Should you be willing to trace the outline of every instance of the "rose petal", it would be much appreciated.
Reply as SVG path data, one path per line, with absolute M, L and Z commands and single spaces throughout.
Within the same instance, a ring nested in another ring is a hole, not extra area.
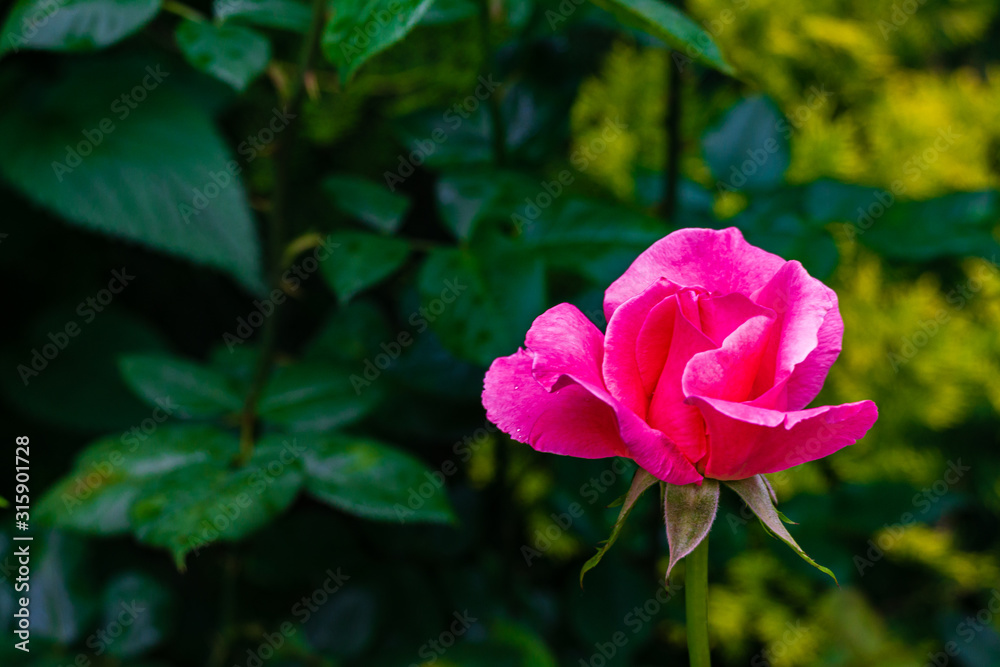
M 658 305 L 651 313 L 639 337 L 640 349 L 665 352 L 665 358 L 657 384 L 650 403 L 647 420 L 653 427 L 666 433 L 677 445 L 688 460 L 697 463 L 706 453 L 706 444 L 704 422 L 699 411 L 693 406 L 686 404 L 682 383 L 684 369 L 693 357 L 700 353 L 713 349 L 716 345 L 686 316 L 680 293 Z M 671 339 L 665 343 L 655 340 L 654 332 L 667 328 L 670 319 Z
M 754 295 L 755 302 L 774 311 L 777 317 L 753 393 L 753 397 L 759 397 L 788 380 L 788 385 L 775 390 L 787 396 L 784 406 L 774 396 L 764 399 L 763 403 L 782 409 L 799 410 L 815 397 L 822 385 L 828 370 L 839 353 L 843 327 L 839 315 L 835 293 L 821 282 L 808 274 L 798 261 L 791 261 L 784 265 L 767 284 Z M 801 370 L 795 370 L 808 359 Z
M 678 291 L 679 287 L 667 280 L 660 280 L 616 310 L 608 324 L 604 348 L 603 375 L 606 386 L 613 397 L 620 401 L 643 419 L 647 417 L 648 402 L 662 370 L 668 352 L 673 329 L 673 314 L 662 325 L 654 327 L 652 336 L 640 346 L 638 341 L 652 309 Z
M 613 410 L 618 422 L 619 431 L 631 458 L 650 473 L 667 482 L 681 484 L 699 481 L 702 477 L 671 440 L 661 432 L 653 428 L 623 403 L 615 399 L 605 387 L 601 373 L 603 358 L 603 335 L 577 308 L 569 304 L 561 304 L 538 316 L 526 337 L 526 344 L 533 356 L 532 375 L 545 389 L 557 391 L 574 384 L 581 386 Z M 569 413 L 565 417 L 572 420 L 576 415 Z
M 741 402 L 749 399 L 766 351 L 768 346 L 769 336 L 775 317 L 774 312 L 764 312 L 748 319 L 727 337 L 721 347 L 698 353 L 690 359 L 683 371 L 681 384 L 685 397 L 698 396 L 716 398 L 728 401 Z
M 710 292 L 722 294 L 737 292 L 748 296 L 766 284 L 786 261 L 781 258 L 747 243 L 737 228 L 718 230 L 690 228 L 676 231 L 655 243 L 638 257 L 624 274 L 609 287 L 605 294 L 604 306 L 605 314 L 609 322 L 614 311 L 624 302 L 642 292 L 661 277 L 676 283 L 687 287 L 699 286 Z
M 482 398 L 489 420 L 517 441 L 529 444 L 538 451 L 584 458 L 598 458 L 629 455 L 621 438 L 613 409 L 585 389 L 577 385 L 570 385 L 550 393 L 531 376 L 532 356 L 522 349 L 513 355 L 496 359 L 487 373 Z
M 775 472 L 827 456 L 861 439 L 876 421 L 878 415 L 875 403 L 868 401 L 790 412 L 785 412 L 705 397 L 691 397 L 690 402 L 699 408 L 705 419 L 709 445 L 708 457 L 705 466 L 705 476 L 721 480 L 742 479 L 763 473 Z

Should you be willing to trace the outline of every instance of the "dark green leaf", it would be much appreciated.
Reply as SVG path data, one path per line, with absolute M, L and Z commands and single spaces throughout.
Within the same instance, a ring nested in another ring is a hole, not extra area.
M 308 4 L 297 0 L 214 0 L 213 7 L 215 17 L 221 22 L 229 21 L 252 24 L 264 27 L 283 29 L 298 32 L 306 32 L 310 21 L 310 9 Z
M 19 0 L 10 13 L 0 33 L 0 53 L 30 49 L 65 51 L 87 51 L 108 46 L 135 32 L 154 18 L 160 9 L 160 0 L 61 0 L 54 2 L 47 0 Z
M 131 659 L 144 653 L 162 643 L 170 629 L 170 591 L 152 577 L 138 572 L 126 572 L 115 577 L 103 593 L 103 627 L 110 630 L 103 635 L 97 635 L 98 648 L 90 647 L 96 651 L 120 658 Z
M 330 235 L 333 242 L 339 245 L 336 259 L 322 263 L 322 273 L 342 304 L 346 303 L 357 293 L 382 281 L 401 267 L 409 255 L 409 243 L 399 239 L 358 232 L 341 232 Z
M 703 147 L 706 161 L 716 183 L 713 189 L 734 190 L 763 190 L 775 188 L 782 183 L 784 174 L 790 163 L 789 131 L 790 126 L 772 102 L 764 96 L 759 95 L 745 99 L 729 110 L 719 125 L 704 136 Z
M 340 427 L 356 421 L 366 415 L 378 401 L 379 393 L 373 390 L 359 391 L 352 385 L 350 372 L 342 366 L 326 365 L 299 364 L 282 368 L 276 372 L 265 388 L 258 407 L 258 413 L 263 421 L 279 425 L 294 431 L 324 431 Z
M 133 391 L 153 407 L 176 406 L 178 416 L 200 418 L 217 416 L 239 411 L 244 401 L 234 388 L 231 381 L 223 375 L 203 366 L 180 358 L 163 355 L 130 355 L 120 359 L 119 366 L 123 378 Z
M 344 511 L 366 518 L 384 521 L 448 523 L 454 521 L 442 472 L 432 472 L 420 461 L 391 446 L 372 440 L 351 438 L 344 436 L 328 436 L 310 441 L 304 458 L 306 475 L 306 489 L 311 495 Z
M 268 436 L 257 442 L 251 460 L 243 467 L 233 469 L 224 461 L 214 460 L 203 465 L 186 466 L 157 477 L 146 484 L 130 511 L 133 528 L 140 541 L 170 550 L 179 569 L 184 569 L 186 555 L 217 541 L 237 541 L 265 525 L 290 506 L 302 485 L 301 459 L 302 451 L 294 438 L 284 440 L 279 436 Z
M 420 21 L 420 25 L 428 26 L 433 25 L 443 25 L 465 20 L 478 16 L 479 8 L 473 0 L 435 0 Z
M 266 37 L 249 28 L 229 25 L 217 25 L 202 21 L 183 20 L 179 25 L 176 34 L 176 40 L 182 54 L 192 66 L 217 78 L 239 91 L 243 90 L 266 68 L 270 58 L 270 44 Z
M 0 109 L 0 150 L 6 157 L 0 164 L 1 175 L 31 200 L 75 224 L 125 238 L 202 263 L 226 270 L 255 292 L 263 289 L 258 241 L 243 185 L 228 169 L 235 163 L 209 117 L 170 84 L 172 74 L 139 58 L 110 62 L 102 58 L 66 62 L 55 84 L 35 78 L 15 91 L 5 90 L 9 102 Z M 144 91 L 144 102 L 131 109 L 120 98 L 136 88 Z
M 337 6 L 335 14 L 326 27 L 321 42 L 323 51 L 329 61 L 338 67 L 343 82 L 348 82 L 356 70 L 368 60 L 403 39 L 421 19 L 430 7 L 434 0 L 347 0 Z
M 35 556 L 31 559 L 30 588 L 26 592 L 30 592 L 31 637 L 68 645 L 79 639 L 88 626 L 95 610 L 92 578 L 86 544 L 78 538 L 55 530 L 39 536 L 31 550 Z
M 705 64 L 727 74 L 733 74 L 734 70 L 724 59 L 712 37 L 696 23 L 675 7 L 661 0 L 594 0 L 594 4 L 610 12 L 625 24 L 642 30 L 662 40 L 688 58 Z
M 420 273 L 421 319 L 433 328 L 447 348 L 461 358 L 487 367 L 497 356 L 509 354 L 518 347 L 531 323 L 545 308 L 545 277 L 541 259 L 525 251 L 524 247 L 499 237 L 483 237 L 473 249 L 435 249 L 429 255 Z
M 326 178 L 323 182 L 323 187 L 338 210 L 362 222 L 374 230 L 382 233 L 393 234 L 398 230 L 409 207 L 409 201 L 405 196 L 393 193 L 388 187 L 360 177 L 338 174 Z
M 584 275 L 599 285 L 607 285 L 623 273 L 639 254 L 668 232 L 662 222 L 623 207 L 586 199 L 571 199 L 554 214 L 531 218 L 528 204 L 522 203 L 516 210 L 521 217 L 522 229 L 526 242 L 544 258 L 549 266 L 563 269 Z
M 238 454 L 238 444 L 232 436 L 210 427 L 181 427 L 161 425 L 150 418 L 149 423 L 135 428 L 119 437 L 109 437 L 91 444 L 79 456 L 73 469 L 43 496 L 37 509 L 37 520 L 59 527 L 97 534 L 119 534 L 130 529 L 129 510 L 147 483 L 163 475 L 191 466 L 202 466 L 231 461 Z

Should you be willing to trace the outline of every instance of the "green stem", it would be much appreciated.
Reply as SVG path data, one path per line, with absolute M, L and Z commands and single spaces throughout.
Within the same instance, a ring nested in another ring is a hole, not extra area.
M 291 150 L 298 137 L 298 124 L 292 123 L 285 132 L 285 136 L 275 146 L 272 156 L 275 167 L 274 188 L 270 210 L 268 244 L 271 278 L 270 283 L 274 289 L 280 289 L 285 247 L 285 239 L 287 227 L 286 218 L 289 199 L 289 189 L 291 165 Z M 245 400 L 240 420 L 240 463 L 246 463 L 253 454 L 257 406 L 271 371 L 276 352 L 277 329 L 276 324 L 277 312 L 265 319 L 262 334 L 261 350 L 249 391 Z M 304 78 L 313 67 L 319 48 L 319 42 L 326 14 L 326 0 L 314 0 L 311 21 L 300 53 L 299 70 L 292 82 L 285 108 L 288 115 L 293 118 L 299 115 L 305 98 Z
M 498 92 L 494 92 L 489 95 L 487 102 L 491 121 L 494 161 L 499 166 L 504 166 L 507 160 L 506 149 L 506 133 L 502 113 L 502 109 L 498 96 Z M 480 0 L 479 9 L 479 18 L 481 34 L 480 40 L 483 48 L 484 71 L 487 77 L 491 74 L 491 69 L 496 65 L 494 45 L 491 36 L 490 0 Z
M 207 19 L 203 14 L 195 9 L 174 0 L 167 0 L 161 4 L 161 9 L 166 12 L 172 13 L 186 19 L 197 22 L 205 22 Z
M 685 595 L 687 640 L 689 652 L 689 667 L 710 667 L 710 658 L 707 617 L 708 559 L 708 536 L 685 558 Z

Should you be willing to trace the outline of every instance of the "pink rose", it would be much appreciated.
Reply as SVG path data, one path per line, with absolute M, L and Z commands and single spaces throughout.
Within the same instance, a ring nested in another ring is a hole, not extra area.
M 659 479 L 681 486 L 704 479 L 736 480 L 781 470 L 831 454 L 863 437 L 877 419 L 877 407 L 870 401 L 804 409 L 819 393 L 828 371 L 841 350 L 843 326 L 835 293 L 805 271 L 799 262 L 785 260 L 747 243 L 735 227 L 726 230 L 684 229 L 670 234 L 647 249 L 605 292 L 606 335 L 601 333 L 575 306 L 563 303 L 538 316 L 526 335 L 525 348 L 494 361 L 486 375 L 483 402 L 490 420 L 515 439 L 540 451 L 585 458 L 628 457 Z

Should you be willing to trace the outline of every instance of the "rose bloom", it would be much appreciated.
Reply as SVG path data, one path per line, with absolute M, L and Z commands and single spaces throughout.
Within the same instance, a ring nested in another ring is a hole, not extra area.
M 861 439 L 878 418 L 875 403 L 868 401 L 805 409 L 819 392 L 829 369 L 841 350 L 843 327 L 836 294 L 802 267 L 747 243 L 737 228 L 723 230 L 679 229 L 652 245 L 607 289 L 603 303 L 608 328 L 605 335 L 574 306 L 561 303 L 539 316 L 526 334 L 525 349 L 495 360 L 486 375 L 482 399 L 489 419 L 510 436 L 540 451 L 585 458 L 627 457 L 662 481 L 682 485 L 705 479 L 735 480 L 778 471 L 828 455 Z

